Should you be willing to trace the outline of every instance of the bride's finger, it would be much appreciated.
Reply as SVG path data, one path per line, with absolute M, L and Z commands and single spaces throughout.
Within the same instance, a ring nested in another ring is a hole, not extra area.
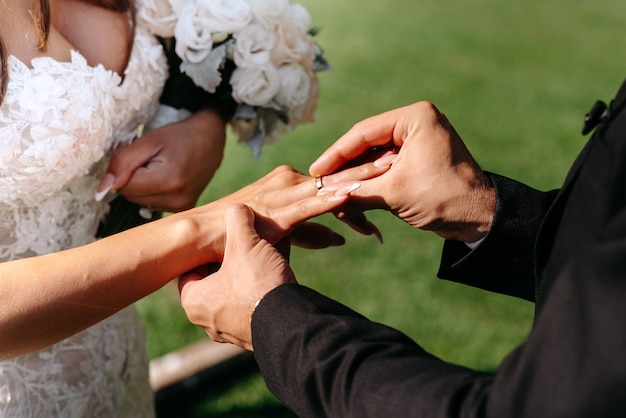
M 296 202 L 307 198 L 325 187 L 332 186 L 343 183 L 347 183 L 352 184 L 359 181 L 368 179 L 379 176 L 387 171 L 391 165 L 392 161 L 379 158 L 375 161 L 369 162 L 320 178 L 312 178 L 299 172 L 293 168 L 276 171 L 276 175 L 270 178 L 268 184 L 272 201 L 277 202 Z
M 326 195 L 316 195 L 297 201 L 289 203 L 273 209 L 267 213 L 261 213 L 257 212 L 258 216 L 255 223 L 261 236 L 274 244 L 297 225 L 314 217 L 337 210 L 348 200 L 348 193 L 343 194 L 337 193 Z
M 366 180 L 379 176 L 388 171 L 391 166 L 391 163 L 381 165 L 370 162 L 361 165 L 343 170 L 330 175 L 321 177 L 317 185 L 318 189 L 326 187 L 331 187 L 339 183 L 354 182 Z
M 273 202 L 288 203 L 298 201 L 313 196 L 317 190 L 315 179 L 296 170 L 291 167 L 283 166 L 275 169 L 267 176 L 263 185 L 263 194 L 269 197 L 269 201 Z

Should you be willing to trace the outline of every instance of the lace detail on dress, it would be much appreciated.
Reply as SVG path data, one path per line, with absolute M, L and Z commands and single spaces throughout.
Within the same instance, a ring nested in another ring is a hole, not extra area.
M 90 67 L 79 52 L 71 53 L 71 62 L 59 62 L 49 58 L 36 58 L 29 67 L 12 56 L 8 57 L 9 84 L 5 98 L 0 107 L 0 262 L 63 250 L 93 241 L 98 224 L 108 210 L 108 203 L 94 201 L 95 190 L 108 164 L 108 157 L 113 147 L 127 144 L 135 137 L 138 126 L 149 121 L 158 108 L 158 101 L 167 73 L 167 64 L 160 44 L 143 26 L 137 26 L 130 60 L 123 78 L 101 66 Z M 45 350 L 0 363 L 0 417 L 153 417 L 152 396 L 148 382 L 145 339 L 141 322 L 131 307 L 92 327 Z
M 88 418 L 153 417 L 151 390 L 149 386 L 148 361 L 144 344 L 145 334 L 139 318 L 131 307 L 71 338 L 65 340 L 47 349 L 12 360 L 0 363 L 0 417 L 83 417 Z
M 123 83 L 118 75 L 100 66 L 90 67 L 79 53 L 73 51 L 70 63 L 58 62 L 50 58 L 34 59 L 31 69 L 11 55 L 8 59 L 10 81 L 5 99 L 0 108 L 0 261 L 47 253 L 84 244 L 93 240 L 96 226 L 107 210 L 106 205 L 94 201 L 93 194 L 109 160 L 105 158 L 113 147 L 129 143 L 135 136 L 139 125 L 148 121 L 157 110 L 160 90 L 166 75 L 166 66 L 161 47 L 151 35 L 137 27 L 136 41 Z

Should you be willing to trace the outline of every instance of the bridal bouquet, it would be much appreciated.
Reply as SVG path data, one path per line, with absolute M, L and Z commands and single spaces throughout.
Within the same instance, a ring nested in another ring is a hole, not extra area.
M 143 0 L 143 9 L 139 16 L 154 33 L 162 38 L 172 69 L 198 89 L 212 96 L 217 107 L 232 109 L 228 114 L 231 127 L 238 138 L 251 146 L 254 158 L 258 158 L 263 144 L 277 140 L 281 135 L 299 124 L 312 121 L 316 107 L 319 85 L 316 72 L 329 68 L 320 48 L 313 38 L 315 31 L 311 25 L 311 18 L 306 8 L 289 0 Z M 170 88 L 169 96 L 185 96 L 184 89 Z

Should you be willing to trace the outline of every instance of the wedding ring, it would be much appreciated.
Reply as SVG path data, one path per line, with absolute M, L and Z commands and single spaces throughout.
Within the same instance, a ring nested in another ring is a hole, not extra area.
M 315 181 L 316 187 L 319 191 L 320 190 L 323 188 L 322 177 L 315 177 Z

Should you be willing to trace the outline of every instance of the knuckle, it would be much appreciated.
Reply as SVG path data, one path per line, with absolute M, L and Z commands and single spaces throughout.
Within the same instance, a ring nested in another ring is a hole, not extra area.
M 420 111 L 423 112 L 434 112 L 436 109 L 435 105 L 431 102 L 427 101 L 419 101 L 411 106 L 416 108 L 415 109 Z
M 185 188 L 187 183 L 183 175 L 182 171 L 178 170 L 174 170 L 164 179 L 163 183 L 164 187 L 168 190 L 173 191 L 181 190 Z
M 298 181 L 298 179 L 303 175 L 293 168 L 285 165 L 281 165 L 274 170 L 276 174 L 272 179 L 275 187 L 279 187 L 281 188 L 296 184 Z
M 367 126 L 367 120 L 362 120 L 353 124 L 351 130 L 357 131 L 357 132 L 361 131 L 363 127 Z

